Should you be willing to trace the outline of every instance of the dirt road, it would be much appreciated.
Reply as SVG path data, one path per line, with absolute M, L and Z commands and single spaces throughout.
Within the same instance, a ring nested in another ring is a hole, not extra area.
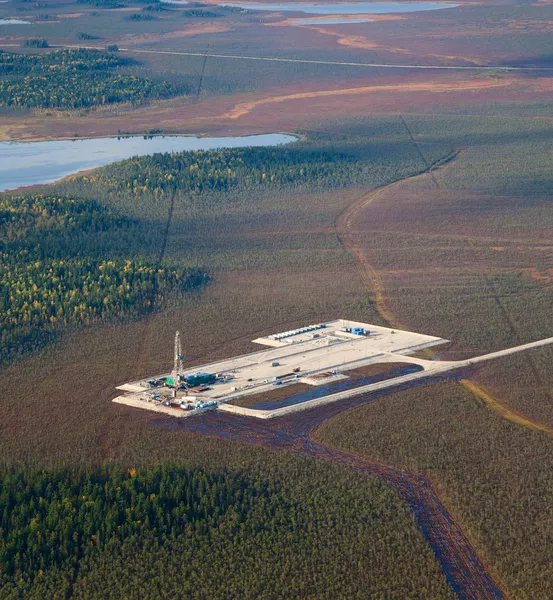
M 497 70 L 521 72 L 546 71 L 553 71 L 553 67 L 534 67 L 494 65 L 432 65 L 371 63 L 359 62 L 333 61 L 253 56 L 194 52 L 145 49 L 120 47 L 119 50 L 123 52 L 168 55 L 176 55 L 198 57 L 206 57 L 218 59 L 245 60 L 271 62 L 328 65 L 362 67 L 373 67 L 385 69 L 444 70 L 463 70 L 482 71 Z M 105 50 L 104 46 L 60 45 L 53 45 L 52 48 L 81 48 Z M 9 43 L 3 46 L 10 46 Z
M 184 429 L 206 435 L 258 445 L 325 460 L 352 468 L 369 476 L 379 478 L 397 493 L 410 507 L 422 532 L 435 554 L 452 588 L 460 600 L 498 600 L 508 598 L 491 576 L 460 528 L 441 502 L 432 484 L 424 477 L 403 469 L 389 466 L 367 458 L 347 453 L 325 446 L 315 439 L 318 425 L 344 411 L 369 401 L 366 396 L 348 399 L 277 420 L 261 421 L 242 416 L 211 412 L 193 419 L 171 419 L 164 422 L 163 427 Z M 371 396 L 371 400 L 385 394 L 385 390 Z

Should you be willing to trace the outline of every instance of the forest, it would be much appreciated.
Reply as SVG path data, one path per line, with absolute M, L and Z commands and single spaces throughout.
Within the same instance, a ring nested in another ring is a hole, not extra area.
M 0 356 L 4 359 L 27 350 L 44 341 L 44 334 L 73 325 L 89 325 L 95 322 L 133 317 L 160 307 L 174 290 L 182 292 L 203 282 L 206 275 L 197 270 L 166 266 L 140 257 L 139 246 L 141 238 L 148 239 L 138 221 L 116 215 L 98 203 L 54 196 L 4 196 L 0 200 L 0 347 Z
M 389 490 L 363 477 L 339 474 L 336 469 L 314 465 L 296 463 L 291 465 L 284 483 L 266 472 L 244 469 L 168 465 L 138 469 L 115 465 L 78 470 L 24 471 L 19 468 L 0 471 L 0 596 L 1 600 L 60 598 L 107 600 L 113 598 L 238 598 L 244 599 L 313 598 L 386 598 L 389 590 L 403 600 L 448 600 L 454 598 L 431 553 L 411 520 L 408 511 Z M 314 479 L 325 480 L 324 490 L 303 485 L 300 478 L 310 466 Z M 399 519 L 405 525 L 402 531 L 390 526 Z M 418 548 L 415 558 L 408 557 L 411 548 Z
M 146 195 L 161 196 L 171 189 L 196 195 L 208 192 L 225 192 L 260 187 L 287 187 L 325 189 L 351 185 L 352 181 L 358 182 L 376 166 L 347 153 L 301 147 L 283 148 L 260 147 L 158 154 L 133 158 L 113 164 L 91 174 L 75 180 L 75 186 L 110 193 L 125 193 L 132 197 Z
M 69 109 L 82 108 L 128 102 L 139 104 L 148 100 L 166 98 L 187 92 L 186 87 L 171 82 L 140 77 L 120 72 L 118 68 L 131 64 L 129 60 L 108 52 L 82 49 L 74 50 L 65 49 L 44 54 L 35 55 L 1 52 L 0 57 L 0 106 L 10 106 L 22 108 L 48 108 Z
M 477 548 L 492 570 L 511 592 L 508 597 L 518 600 L 545 599 L 550 597 L 553 574 L 551 567 L 553 533 L 549 524 L 553 497 L 553 462 L 551 458 L 552 442 L 550 436 L 513 424 L 489 411 L 480 400 L 457 383 L 450 381 L 400 392 L 345 413 L 325 423 L 317 433 L 317 438 L 332 446 L 365 455 L 427 475 L 440 488 L 442 498 L 464 530 L 470 532 Z
M 188 248 L 175 265 L 158 265 L 152 250 L 163 239 L 168 198 L 178 191 L 178 202 L 194 207 L 193 197 L 204 197 L 220 210 L 221 202 L 233 201 L 231 191 L 292 188 L 301 190 L 338 187 L 361 181 L 388 166 L 371 161 L 350 151 L 332 153 L 323 146 L 299 144 L 288 148 L 246 148 L 166 154 L 138 157 L 116 163 L 59 185 L 56 195 L 4 195 L 0 201 L 1 264 L 0 307 L 3 317 L 0 327 L 0 353 L 5 360 L 41 345 L 54 333 L 76 326 L 132 318 L 161 307 L 174 292 L 180 292 L 204 283 L 211 266 L 194 255 L 198 239 L 189 237 Z M 108 204 L 121 206 L 125 212 L 136 199 L 156 200 L 161 210 L 155 219 L 131 218 L 93 199 L 102 197 Z M 99 64 L 118 64 L 118 56 L 63 52 L 68 70 L 77 71 L 90 59 Z M 58 65 L 48 56 L 43 63 L 30 56 L 27 69 L 37 71 Z M 8 59 L 6 68 L 21 69 L 20 65 Z M 194 268 L 202 263 L 203 271 Z
M 125 6 L 141 4 L 152 5 L 160 4 L 160 0 L 76 0 L 80 4 L 86 4 L 101 8 L 106 8 L 111 9 L 116 8 L 120 8 Z
M 14 75 L 31 75 L 51 73 L 71 73 L 98 70 L 104 70 L 130 64 L 130 59 L 124 58 L 117 54 L 87 49 L 71 50 L 66 49 L 42 54 L 23 54 L 0 52 L 0 76 Z

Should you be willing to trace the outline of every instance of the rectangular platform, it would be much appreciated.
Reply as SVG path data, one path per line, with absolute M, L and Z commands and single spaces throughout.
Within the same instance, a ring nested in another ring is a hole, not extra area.
M 257 394 L 271 389 L 276 385 L 289 385 L 301 379 L 315 386 L 318 381 L 317 374 L 332 372 L 337 376 L 352 369 L 378 362 L 391 362 L 425 347 L 446 343 L 442 338 L 353 321 L 337 320 L 316 324 L 259 338 L 253 341 L 265 346 L 264 350 L 186 369 L 181 375 L 185 377 L 200 372 L 216 375 L 215 383 L 209 384 L 209 389 L 198 395 L 202 401 L 214 401 L 222 403 L 252 394 Z M 147 380 L 127 383 L 117 388 L 131 397 L 148 390 Z M 152 377 L 158 380 L 171 374 Z M 143 400 L 136 400 L 141 407 Z

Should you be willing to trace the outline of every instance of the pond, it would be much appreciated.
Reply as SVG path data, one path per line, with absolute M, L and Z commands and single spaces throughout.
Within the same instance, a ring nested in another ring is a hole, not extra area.
M 458 7 L 457 4 L 433 2 L 413 2 L 409 3 L 393 2 L 373 2 L 345 3 L 327 4 L 305 3 L 261 3 L 257 2 L 245 3 L 232 3 L 220 2 L 219 5 L 250 10 L 294 12 L 302 12 L 308 14 L 331 15 L 381 14 L 398 13 L 405 13 L 435 10 Z M 180 0 L 163 0 L 175 4 L 188 4 L 188 2 Z
M 281 134 L 265 134 L 256 136 L 226 137 L 153 136 L 66 140 L 37 142 L 0 142 L 0 191 L 12 190 L 22 186 L 50 183 L 72 174 L 135 156 L 158 153 L 245 147 L 274 146 L 291 143 L 297 140 L 296 136 Z

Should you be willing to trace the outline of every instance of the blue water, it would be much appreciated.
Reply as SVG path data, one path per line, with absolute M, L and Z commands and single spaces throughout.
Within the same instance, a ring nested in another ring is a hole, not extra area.
M 233 137 L 201 137 L 170 136 L 105 138 L 35 142 L 0 142 L 0 192 L 26 186 L 49 183 L 71 174 L 105 165 L 135 156 L 158 153 L 245 147 L 274 146 L 290 143 L 297 140 L 295 136 L 280 134 L 264 134 L 264 135 Z
M 314 20 L 308 19 L 297 19 L 292 22 L 293 25 L 316 25 L 339 24 L 347 24 L 360 23 L 371 22 L 375 19 L 367 18 L 355 18 L 351 19 L 341 18 L 329 18 L 327 19 L 318 19 Z
M 459 5 L 434 2 L 414 2 L 410 3 L 392 2 L 370 2 L 327 4 L 305 3 L 261 3 L 257 2 L 245 3 L 230 3 L 222 2 L 218 5 L 250 10 L 296 12 L 301 12 L 309 14 L 330 15 L 382 14 L 397 13 L 408 13 L 458 7 Z M 163 0 L 170 3 L 186 5 L 190 3 L 183 0 Z
M 299 404 L 311 400 L 323 397 L 333 393 L 339 392 L 397 377 L 420 371 L 423 369 L 420 365 L 407 364 L 394 370 L 390 373 L 370 376 L 353 381 L 349 379 L 341 380 L 327 385 L 313 386 L 303 393 L 292 396 L 289 398 L 278 400 L 271 400 L 249 407 L 256 410 L 270 410 Z

